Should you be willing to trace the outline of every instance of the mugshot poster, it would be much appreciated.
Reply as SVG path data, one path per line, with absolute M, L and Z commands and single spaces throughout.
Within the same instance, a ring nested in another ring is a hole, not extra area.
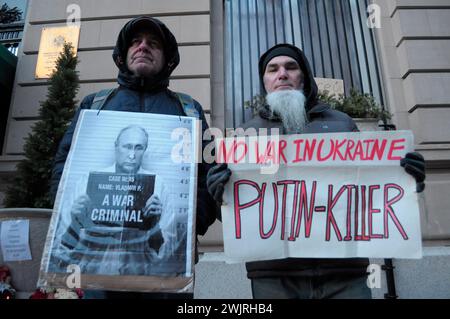
M 38 286 L 67 288 L 67 276 L 79 272 L 81 289 L 156 292 L 192 292 L 193 283 L 196 193 L 198 152 L 195 148 L 198 143 L 199 126 L 196 119 L 188 117 L 124 112 L 83 110 L 80 114 L 57 194 L 43 255 Z
M 391 132 L 371 132 L 293 135 L 284 136 L 235 138 L 217 140 L 217 162 L 226 162 L 233 173 L 225 189 L 222 211 L 225 255 L 230 263 L 237 262 L 276 259 L 290 257 L 313 258 L 350 258 L 361 257 L 421 259 L 422 251 L 419 208 L 415 180 L 400 165 L 400 159 L 413 149 L 413 134 L 409 131 Z

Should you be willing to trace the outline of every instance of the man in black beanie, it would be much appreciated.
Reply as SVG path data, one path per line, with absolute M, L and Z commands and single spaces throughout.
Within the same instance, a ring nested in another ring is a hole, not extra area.
M 273 47 L 261 56 L 259 63 L 259 72 L 263 91 L 266 95 L 267 105 L 260 109 L 258 115 L 241 127 L 245 128 L 278 128 L 281 134 L 325 133 L 359 131 L 352 118 L 341 112 L 334 110 L 317 99 L 318 89 L 308 61 L 301 50 L 291 44 L 280 44 Z M 371 292 L 366 283 L 369 260 L 365 258 L 333 259 L 288 258 L 284 259 L 250 262 L 246 264 L 248 276 L 251 280 L 253 297 L 259 299 L 299 298 L 304 299 L 342 298 L 371 299 Z M 221 204 L 225 183 L 229 180 L 231 173 L 226 164 L 215 165 L 208 173 L 207 180 L 208 190 L 217 202 Z M 416 179 L 418 192 L 423 191 L 425 175 L 423 157 L 417 153 L 408 153 L 400 164 Z

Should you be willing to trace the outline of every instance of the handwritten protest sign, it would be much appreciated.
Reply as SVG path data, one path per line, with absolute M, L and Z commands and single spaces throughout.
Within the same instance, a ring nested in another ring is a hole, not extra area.
M 375 132 L 297 135 L 266 137 L 227 138 L 217 141 L 218 162 L 228 162 L 233 173 L 226 187 L 222 209 L 225 253 L 230 262 L 274 259 L 290 257 L 331 258 L 372 257 L 420 258 L 422 254 L 419 212 L 414 178 L 405 173 L 399 161 L 407 152 L 413 150 L 413 137 L 411 132 L 399 131 L 395 132 Z

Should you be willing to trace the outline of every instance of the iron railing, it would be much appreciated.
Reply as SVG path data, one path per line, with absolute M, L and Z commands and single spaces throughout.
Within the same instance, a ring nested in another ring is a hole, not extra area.
M 2 44 L 12 53 L 17 56 L 20 44 L 22 40 L 24 25 L 23 23 L 14 23 L 10 24 L 0 24 L 0 44 Z

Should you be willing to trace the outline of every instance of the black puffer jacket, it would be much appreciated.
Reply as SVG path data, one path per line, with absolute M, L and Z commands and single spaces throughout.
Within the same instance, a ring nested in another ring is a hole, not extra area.
M 119 35 L 113 55 L 114 60 L 119 69 L 118 81 L 119 87 L 104 105 L 103 110 L 149 113 L 175 115 L 186 115 L 176 95 L 168 89 L 169 82 L 168 78 L 179 62 L 178 46 L 174 37 L 168 29 L 156 19 L 142 17 L 130 21 L 123 28 Z M 131 40 L 130 37 L 134 27 L 145 20 L 151 20 L 160 30 L 163 40 L 166 65 L 162 71 L 153 78 L 139 78 L 132 75 L 125 64 L 127 49 Z M 197 221 L 196 228 L 197 234 L 203 235 L 214 221 L 216 214 L 216 204 L 209 194 L 206 187 L 206 175 L 209 168 L 209 164 L 201 163 L 198 168 L 197 209 Z M 55 197 L 64 166 L 70 147 L 77 120 L 82 109 L 91 109 L 95 93 L 84 98 L 61 142 L 55 158 L 51 184 L 51 193 Z M 208 127 L 202 108 L 198 102 L 194 101 L 195 107 L 200 115 L 202 122 L 203 133 Z
M 362 275 L 366 273 L 366 270 L 369 264 L 369 260 L 364 258 L 338 259 L 286 258 L 288 259 L 271 260 L 245 263 L 249 278 L 282 276 L 311 275 L 332 275 L 341 276 L 358 274 Z M 300 62 L 301 68 L 304 74 L 304 93 L 307 98 L 306 103 L 306 110 L 308 118 L 308 123 L 302 133 L 321 133 L 346 132 L 359 131 L 352 118 L 341 112 L 331 109 L 329 105 L 324 104 L 317 100 L 318 88 L 309 64 L 303 52 L 294 46 L 282 44 L 284 46 L 289 46 L 298 52 L 302 59 Z M 251 127 L 256 129 L 263 128 L 277 128 L 286 135 L 280 118 L 275 114 L 267 106 L 259 110 L 258 116 L 243 124 L 242 128 L 246 129 Z

